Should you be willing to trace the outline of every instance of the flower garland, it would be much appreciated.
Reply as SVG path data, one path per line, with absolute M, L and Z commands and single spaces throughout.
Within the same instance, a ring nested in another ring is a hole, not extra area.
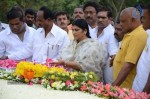
M 97 81 L 97 79 L 96 75 L 92 72 L 80 73 L 82 72 L 75 72 L 61 71 L 63 72 L 53 71 L 50 70 L 46 73 L 45 74 L 42 81 L 42 85 L 46 88 L 50 89 L 53 88 L 51 89 L 64 90 L 75 90 L 80 89 L 80 88 L 82 84 L 87 82 L 88 81 Z
M 25 82 L 29 84 L 36 83 L 41 83 L 41 80 L 44 74 L 45 73 L 49 71 L 50 72 L 60 72 L 58 73 L 66 72 L 66 70 L 64 68 L 60 67 L 55 67 L 53 66 L 49 67 L 45 65 L 41 64 L 37 64 L 30 62 L 23 61 L 19 63 L 18 62 L 15 72 L 9 73 L 6 71 L 0 71 L 1 75 L 0 74 L 1 78 L 2 79 L 11 80 Z M 11 79 L 6 79 L 9 78 Z
M 112 86 L 109 84 L 103 85 L 103 83 L 97 82 L 93 82 L 89 81 L 88 83 L 82 85 L 80 89 L 80 91 L 87 92 L 93 94 L 97 95 L 95 96 L 104 97 L 108 97 L 110 99 L 115 99 L 113 98 L 117 99 L 115 98 L 120 99 L 149 99 L 150 97 L 150 93 L 149 95 L 143 92 L 141 93 L 142 92 L 137 92 L 133 90 L 129 90 L 125 88 L 120 88 L 117 86 Z
M 48 67 L 45 65 L 39 64 L 35 64 L 31 62 L 30 62 L 23 61 L 19 63 L 18 62 L 17 67 L 15 71 L 15 74 L 18 76 L 23 76 L 23 77 L 28 79 L 31 80 L 33 78 L 38 77 L 42 77 L 45 72 L 48 71 Z
M 18 63 L 19 62 L 12 60 L 9 59 L 5 60 L 0 60 L 0 67 L 3 68 L 15 68 Z
M 19 63 L 18 62 L 17 67 L 14 73 L 12 73 L 5 71 L 0 70 L 0 79 L 13 80 L 13 81 L 24 82 L 29 83 L 27 84 L 31 85 L 34 83 L 43 85 L 44 87 L 48 89 L 65 90 L 79 90 L 83 92 L 87 92 L 88 93 L 93 94 L 99 97 L 113 98 L 122 99 L 149 99 L 150 97 L 150 95 L 143 92 L 142 93 L 134 91 L 135 90 L 129 90 L 124 88 L 120 88 L 116 86 L 112 86 L 109 84 L 103 85 L 103 83 L 97 82 L 98 80 L 96 76 L 93 72 L 88 72 L 84 73 L 80 72 L 71 72 L 61 67 L 57 67 L 51 66 L 49 67 L 45 65 L 32 63 L 33 62 L 27 62 L 23 61 Z

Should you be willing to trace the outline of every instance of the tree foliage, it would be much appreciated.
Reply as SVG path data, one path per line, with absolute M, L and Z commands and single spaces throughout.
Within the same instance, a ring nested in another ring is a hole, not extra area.
M 23 9 L 28 8 L 32 8 L 36 10 L 37 10 L 42 6 L 46 6 L 50 8 L 51 10 L 56 11 L 67 11 L 71 17 L 73 10 L 76 6 L 83 5 L 84 5 L 85 2 L 89 0 L 1 0 L 0 5 L 0 19 L 1 21 L 6 22 L 6 14 L 12 6 L 17 5 L 21 6 Z M 108 7 L 108 8 L 112 9 L 114 17 L 114 20 L 118 20 L 117 19 L 121 10 L 126 7 L 133 6 L 136 4 L 144 4 L 150 2 L 149 0 L 92 0 L 90 1 L 95 1 L 99 3 L 102 6 Z

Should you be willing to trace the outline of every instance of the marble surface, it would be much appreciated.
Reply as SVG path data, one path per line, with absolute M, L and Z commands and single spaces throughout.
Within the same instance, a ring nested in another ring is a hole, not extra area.
M 14 82 L 0 79 L 0 99 L 103 99 L 93 95 L 90 95 L 90 94 L 77 91 L 67 91 L 53 90 L 49 90 L 40 85 L 35 85 L 37 84 L 31 85 L 30 85 L 19 83 Z

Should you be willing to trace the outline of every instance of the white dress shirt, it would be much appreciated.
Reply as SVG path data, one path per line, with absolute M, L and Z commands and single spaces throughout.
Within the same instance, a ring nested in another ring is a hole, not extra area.
M 147 29 L 146 31 L 149 36 L 150 36 L 150 29 Z
M 140 92 L 142 92 L 148 80 L 148 78 L 150 71 L 150 37 L 148 37 L 146 46 L 145 47 L 139 59 L 137 66 L 136 74 L 133 84 L 132 88 L 137 91 Z M 149 34 L 150 34 L 150 30 L 145 31 Z
M 40 63 L 45 63 L 45 62 L 47 58 L 56 59 L 60 56 L 60 53 L 64 47 L 66 47 L 70 42 L 69 38 L 66 31 L 63 30 L 54 24 L 53 25 L 51 31 L 48 33 L 46 37 L 45 36 L 45 32 L 43 28 L 40 28 L 38 29 L 34 39 L 33 46 L 33 54 L 34 52 L 33 56 L 32 61 Z
M 113 81 L 113 77 L 112 68 L 110 66 L 110 57 L 111 55 L 115 55 L 117 53 L 118 49 L 118 45 L 119 45 L 117 41 L 114 36 L 114 31 L 115 31 L 113 26 L 110 24 L 105 28 L 104 29 L 101 34 L 97 37 L 98 29 L 97 27 L 97 32 L 92 34 L 91 37 L 94 39 L 96 39 L 100 42 L 105 46 L 106 50 L 107 57 L 106 66 L 103 67 L 104 79 L 104 83 L 112 83 Z
M 97 38 L 97 32 L 92 34 L 94 35 L 91 36 L 91 37 L 98 40 L 100 42 L 106 47 L 107 52 L 107 56 L 109 59 L 109 56 L 114 55 L 117 53 L 118 49 L 118 43 L 114 36 L 114 31 L 115 31 L 113 26 L 110 24 L 102 31 L 102 32 Z
M 98 30 L 98 26 L 97 26 L 94 28 L 92 28 L 89 24 L 88 26 L 91 38 L 94 38 L 92 37 L 96 38 L 95 34 L 97 34 Z
M 2 31 L 1 30 L 0 37 L 0 58 L 4 56 L 8 56 L 9 59 L 18 60 L 25 60 L 23 59 L 31 60 L 32 52 L 31 53 L 32 49 L 31 46 L 33 41 L 33 37 L 36 30 L 30 27 L 29 28 L 26 24 L 26 32 L 25 30 L 23 41 L 21 41 L 17 34 L 11 32 L 10 28 L 9 27 Z

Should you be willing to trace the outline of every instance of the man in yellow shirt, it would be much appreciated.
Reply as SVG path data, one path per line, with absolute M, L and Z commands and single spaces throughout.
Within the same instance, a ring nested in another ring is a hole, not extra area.
M 114 60 L 113 67 L 113 73 L 114 71 L 113 77 L 114 75 L 114 80 L 113 85 L 128 88 L 130 89 L 132 86 L 133 81 L 135 76 L 136 70 L 136 65 L 139 58 L 145 46 L 148 35 L 147 34 L 141 25 L 140 19 L 140 15 L 139 11 L 135 8 L 134 7 L 130 7 L 123 10 L 120 15 L 120 24 L 122 28 L 122 32 L 125 33 L 124 38 L 123 38 L 121 46 Z

